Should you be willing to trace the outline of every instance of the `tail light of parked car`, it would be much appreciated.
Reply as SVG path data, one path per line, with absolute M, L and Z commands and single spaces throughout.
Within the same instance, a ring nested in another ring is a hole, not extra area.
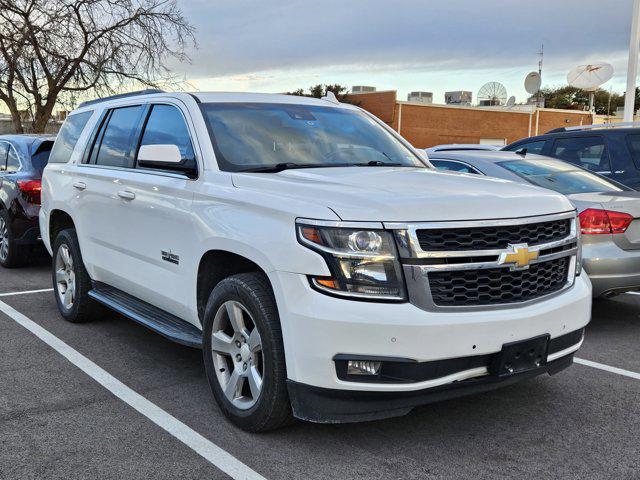
M 582 234 L 617 234 L 624 233 L 635 217 L 627 213 L 598 209 L 587 209 L 579 214 L 580 225 Z
M 27 199 L 30 202 L 34 204 L 39 205 L 41 201 L 41 180 L 17 180 L 18 187 L 22 193 Z

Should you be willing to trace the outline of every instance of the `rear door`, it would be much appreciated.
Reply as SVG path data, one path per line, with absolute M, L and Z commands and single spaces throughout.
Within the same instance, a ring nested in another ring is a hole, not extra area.
M 609 151 L 605 137 L 602 135 L 577 135 L 558 138 L 554 139 L 549 155 L 580 167 L 615 179 L 615 176 L 612 171 Z
M 134 166 L 135 146 L 146 107 L 142 105 L 127 105 L 105 111 L 93 134 L 82 162 L 75 167 L 73 177 L 73 187 L 76 193 L 72 201 L 72 209 L 83 249 L 83 259 L 88 270 L 93 279 L 121 288 L 127 284 L 127 279 L 131 266 L 129 262 L 130 255 L 122 247 L 122 240 L 134 226 L 127 223 L 123 215 L 128 205 L 128 200 L 121 197 L 121 191 L 125 190 L 123 178 Z

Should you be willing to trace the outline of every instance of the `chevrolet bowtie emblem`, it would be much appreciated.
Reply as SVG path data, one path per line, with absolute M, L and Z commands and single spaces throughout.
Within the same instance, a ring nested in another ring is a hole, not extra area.
M 531 250 L 527 244 L 518 244 L 514 245 L 510 244 L 507 251 L 501 253 L 499 259 L 498 263 L 502 265 L 512 265 L 512 269 L 522 269 L 527 268 L 532 261 L 538 259 L 539 255 L 539 250 Z

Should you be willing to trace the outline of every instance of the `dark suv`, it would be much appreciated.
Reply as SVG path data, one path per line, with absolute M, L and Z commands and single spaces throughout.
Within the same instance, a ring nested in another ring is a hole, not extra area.
M 41 179 L 43 170 L 46 165 L 55 137 L 31 135 L 0 135 L 0 266 L 9 267 L 21 266 L 33 246 L 38 244 L 40 240 L 38 217 L 40 205 Z
M 516 151 L 526 148 L 528 153 L 534 153 L 554 157 L 609 177 L 636 190 L 640 190 L 640 128 L 626 127 L 611 124 L 590 126 L 559 128 L 541 135 L 518 140 L 503 148 L 508 151 Z

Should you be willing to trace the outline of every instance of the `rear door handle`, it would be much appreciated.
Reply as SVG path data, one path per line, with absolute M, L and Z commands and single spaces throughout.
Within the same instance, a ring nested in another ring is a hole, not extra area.
M 131 200 L 135 199 L 136 196 L 135 193 L 127 190 L 122 190 L 117 193 L 120 198 L 127 200 Z
M 86 183 L 79 181 L 74 181 L 73 183 L 73 187 L 79 190 L 85 190 L 87 187 Z

